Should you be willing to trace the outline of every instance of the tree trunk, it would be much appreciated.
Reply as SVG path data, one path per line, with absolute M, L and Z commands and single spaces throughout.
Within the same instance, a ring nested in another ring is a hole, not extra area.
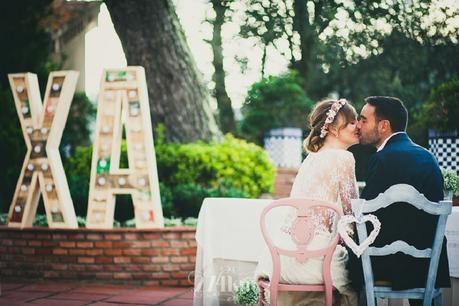
M 119 36 L 129 65 L 139 65 L 145 67 L 153 126 L 162 123 L 166 126 L 166 139 L 170 141 L 189 142 L 200 140 L 210 141 L 218 138 L 221 134 L 211 110 L 209 100 L 209 94 L 202 81 L 190 51 L 183 31 L 171 0 L 145 0 L 129 1 L 105 0 L 111 15 L 114 26 Z
M 224 133 L 233 132 L 235 131 L 235 120 L 230 98 L 227 93 L 225 85 L 225 73 L 223 65 L 223 54 L 221 30 L 225 20 L 225 13 L 227 9 L 227 4 L 222 2 L 221 0 L 211 0 L 216 16 L 212 22 L 213 28 L 213 35 L 211 43 L 213 54 L 213 63 L 214 69 L 213 80 L 215 83 L 215 97 L 217 101 L 219 113 L 219 121 L 221 129 Z
M 312 55 L 314 51 L 314 37 L 315 33 L 314 30 L 309 23 L 309 16 L 307 8 L 307 1 L 303 0 L 294 0 L 293 7 L 294 5 L 294 12 L 293 29 L 299 34 L 300 40 L 301 58 L 296 64 L 296 68 L 300 74 L 307 84 L 311 77 L 310 74 L 310 62 L 312 59 Z
M 261 62 L 261 78 L 264 79 L 265 75 L 266 60 L 267 56 L 267 46 L 265 43 L 263 46 L 263 52 Z

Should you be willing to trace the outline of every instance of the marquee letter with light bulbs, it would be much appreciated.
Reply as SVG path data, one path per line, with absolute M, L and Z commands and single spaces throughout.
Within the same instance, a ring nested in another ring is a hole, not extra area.
M 8 219 L 8 227 L 29 227 L 33 225 L 40 195 L 42 193 L 49 227 L 54 228 L 74 228 L 78 227 L 73 205 L 58 148 L 65 125 L 75 89 L 79 72 L 74 71 L 59 71 L 50 73 L 43 105 L 41 100 L 37 76 L 31 73 L 9 74 L 9 80 L 27 148 L 27 152 L 9 212 Z
M 147 89 L 144 69 L 140 67 L 129 67 L 125 69 L 104 71 L 99 97 L 94 145 L 93 149 L 87 220 L 87 228 L 113 228 L 115 205 L 115 198 L 117 194 L 130 194 L 133 202 L 135 218 L 137 228 L 164 227 L 157 172 Z M 121 144 L 124 124 L 129 168 L 120 168 Z

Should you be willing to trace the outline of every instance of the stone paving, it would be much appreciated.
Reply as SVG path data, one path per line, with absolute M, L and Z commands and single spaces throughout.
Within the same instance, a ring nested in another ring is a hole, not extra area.
M 105 306 L 124 305 L 128 306 L 139 305 L 189 306 L 193 304 L 193 288 L 187 288 L 157 287 L 152 287 L 129 285 L 108 285 L 85 283 L 45 282 L 22 282 L 0 281 L 0 306 L 30 305 L 63 306 L 68 305 L 77 306 L 84 305 Z

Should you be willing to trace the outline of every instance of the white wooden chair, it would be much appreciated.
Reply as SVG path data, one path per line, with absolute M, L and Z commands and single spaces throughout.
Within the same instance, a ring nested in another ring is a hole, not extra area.
M 390 244 L 383 247 L 370 247 L 366 249 L 362 255 L 362 262 L 364 275 L 366 300 L 368 306 L 375 306 L 375 298 L 421 299 L 424 306 L 430 306 L 434 300 L 435 306 L 442 305 L 442 295 L 439 289 L 434 288 L 436 278 L 439 259 L 443 241 L 447 218 L 452 210 L 452 205 L 451 201 L 441 201 L 437 203 L 429 201 L 412 186 L 405 184 L 400 184 L 392 186 L 373 200 L 354 199 L 351 203 L 354 213 L 358 212 L 364 214 L 368 214 L 387 207 L 396 202 L 405 202 L 430 214 L 439 216 L 433 243 L 432 248 L 420 250 L 400 240 L 395 241 Z M 397 253 L 400 252 L 418 258 L 430 258 L 428 274 L 424 288 L 417 288 L 406 290 L 395 291 L 389 286 L 379 286 L 374 283 L 374 280 L 370 256 L 384 256 Z M 362 243 L 368 236 L 366 225 L 363 223 L 357 223 L 357 231 L 359 242 Z

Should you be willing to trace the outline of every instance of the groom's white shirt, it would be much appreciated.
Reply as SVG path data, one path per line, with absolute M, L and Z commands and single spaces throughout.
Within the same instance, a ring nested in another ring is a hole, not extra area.
M 400 131 L 402 132 L 397 132 L 392 134 L 387 138 L 386 139 L 381 145 L 381 146 L 377 148 L 377 152 L 381 151 L 383 149 L 390 138 L 398 134 L 405 133 L 407 132 Z

